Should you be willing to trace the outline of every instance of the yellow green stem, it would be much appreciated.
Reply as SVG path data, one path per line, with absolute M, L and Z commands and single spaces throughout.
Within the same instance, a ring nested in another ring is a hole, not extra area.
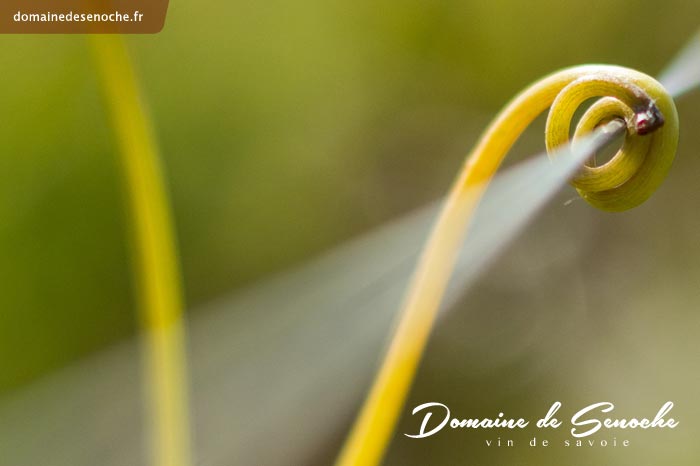
M 135 74 L 122 37 L 117 35 L 98 35 L 91 38 L 104 92 L 119 145 L 131 220 L 134 265 L 145 348 L 144 381 L 147 401 L 152 461 L 153 466 L 187 466 L 191 464 L 189 411 L 185 335 L 181 284 L 172 219 L 152 127 L 139 91 Z
M 648 76 L 633 70 L 605 65 L 586 65 L 559 71 L 530 86 L 505 107 L 492 123 L 470 155 L 450 192 L 423 252 L 400 313 L 400 319 L 385 357 L 358 417 L 337 461 L 335 466 L 374 466 L 380 462 L 392 436 L 432 328 L 463 237 L 484 190 L 512 146 L 520 135 L 540 113 L 552 105 L 547 124 L 547 145 L 550 150 L 567 141 L 573 112 L 585 100 L 591 97 L 605 97 L 615 101 L 606 100 L 587 111 L 580 121 L 576 134 L 580 135 L 612 119 L 624 119 L 627 124 L 626 142 L 618 154 L 608 163 L 600 167 L 588 167 L 573 182 L 587 201 L 604 210 L 617 211 L 634 207 L 649 197 L 666 175 L 675 155 L 678 136 L 678 118 L 673 101 L 660 84 Z M 629 111 L 622 109 L 619 103 L 624 104 Z

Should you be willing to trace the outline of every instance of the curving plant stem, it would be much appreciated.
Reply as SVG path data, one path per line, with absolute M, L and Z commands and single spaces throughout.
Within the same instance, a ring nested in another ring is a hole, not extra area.
M 373 466 L 380 462 L 390 440 L 423 353 L 451 273 L 458 250 L 478 202 L 505 156 L 520 135 L 538 115 L 551 106 L 547 122 L 546 143 L 549 151 L 566 142 L 574 112 L 586 100 L 593 97 L 604 97 L 586 111 L 577 125 L 575 137 L 588 133 L 597 126 L 614 121 L 624 121 L 626 132 L 624 145 L 609 162 L 599 167 L 584 166 L 572 183 L 589 203 L 604 210 L 619 211 L 634 207 L 645 201 L 665 178 L 675 155 L 678 138 L 678 118 L 673 100 L 659 83 L 649 76 L 630 69 L 604 65 L 586 65 L 561 70 L 530 86 L 506 106 L 491 124 L 469 156 L 449 194 L 422 254 L 399 316 L 399 321 L 382 364 L 358 417 L 336 463 L 337 466 Z
M 141 325 L 143 329 L 146 355 L 144 367 L 144 384 L 146 390 L 152 466 L 186 466 L 191 465 L 187 371 L 180 276 L 172 220 L 152 128 L 139 92 L 135 75 L 122 37 L 117 35 L 90 36 L 106 99 L 119 144 L 131 220 L 134 273 L 138 293 Z

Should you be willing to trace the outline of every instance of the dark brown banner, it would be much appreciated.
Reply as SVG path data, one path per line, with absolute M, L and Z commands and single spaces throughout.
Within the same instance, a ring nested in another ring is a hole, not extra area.
M 0 33 L 159 33 L 164 25 L 169 0 L 0 0 Z

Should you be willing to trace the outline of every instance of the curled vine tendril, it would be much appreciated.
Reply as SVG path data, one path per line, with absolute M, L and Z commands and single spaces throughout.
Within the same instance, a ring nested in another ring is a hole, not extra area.
M 608 163 L 597 167 L 583 166 L 579 175 L 572 180 L 580 195 L 595 207 L 610 211 L 620 211 L 635 207 L 645 201 L 659 186 L 667 174 L 675 155 L 678 138 L 678 118 L 673 100 L 659 83 L 647 76 L 632 70 L 610 66 L 578 67 L 584 74 L 568 84 L 561 90 L 552 103 L 546 126 L 546 143 L 548 152 L 568 141 L 571 120 L 577 108 L 589 98 L 606 96 L 592 105 L 579 120 L 575 132 L 574 139 L 592 131 L 596 127 L 614 119 L 624 120 L 627 129 L 624 144 Z
M 559 71 L 535 83 L 518 95 L 499 114 L 486 131 L 468 158 L 447 199 L 420 260 L 400 315 L 400 319 L 384 360 L 357 420 L 336 463 L 337 466 L 373 466 L 380 462 L 392 434 L 417 368 L 454 265 L 454 261 L 475 208 L 486 186 L 517 139 L 536 117 L 551 106 L 546 127 L 546 145 L 549 153 L 567 142 L 574 113 L 586 101 L 595 97 L 601 98 L 587 110 L 577 124 L 572 145 L 583 135 L 602 125 L 611 125 L 626 131 L 623 146 L 610 161 L 600 166 L 584 165 L 572 182 L 582 197 L 592 205 L 607 211 L 622 211 L 639 205 L 655 191 L 667 174 L 675 155 L 678 139 L 678 116 L 672 99 L 660 83 L 648 76 L 630 69 L 604 65 L 584 65 Z

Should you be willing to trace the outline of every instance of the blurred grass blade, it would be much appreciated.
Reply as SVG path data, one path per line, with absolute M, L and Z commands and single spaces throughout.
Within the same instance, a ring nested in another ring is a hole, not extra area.
M 675 98 L 680 96 L 700 85 L 700 32 L 698 32 L 679 53 L 660 75 L 659 80 Z
M 181 290 L 178 260 L 169 205 L 151 122 L 147 116 L 123 38 L 118 35 L 99 35 L 90 37 L 104 90 L 105 98 L 116 133 L 128 202 L 132 240 L 134 281 L 138 296 L 139 319 L 143 329 L 145 358 L 142 383 L 145 388 L 147 420 L 149 424 L 149 445 L 154 466 L 186 466 L 190 465 L 189 412 L 186 367 L 185 333 L 182 315 Z

